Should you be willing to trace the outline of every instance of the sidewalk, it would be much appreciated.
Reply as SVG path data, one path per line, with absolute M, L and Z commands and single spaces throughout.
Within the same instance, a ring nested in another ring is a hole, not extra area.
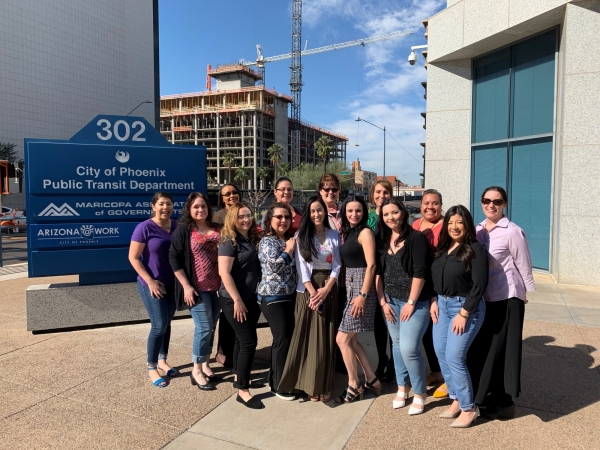
M 231 375 L 215 364 L 215 370 L 228 376 L 216 391 L 202 392 L 191 386 L 188 379 L 193 325 L 190 319 L 174 320 L 169 361 L 183 372 L 165 389 L 154 389 L 145 377 L 145 345 L 149 324 L 141 324 L 72 332 L 33 335 L 25 331 L 25 288 L 33 284 L 72 281 L 73 277 L 38 279 L 0 277 L 0 379 L 2 383 L 0 425 L 5 448 L 64 448 L 183 449 L 207 446 L 212 449 L 288 449 L 309 447 L 313 449 L 428 448 L 495 448 L 597 448 L 600 437 L 598 422 L 600 412 L 600 288 L 555 285 L 549 277 L 536 274 L 537 293 L 530 295 L 525 324 L 523 368 L 523 392 L 517 403 L 517 418 L 506 422 L 480 420 L 469 430 L 450 430 L 449 423 L 437 417 L 449 401 L 429 398 L 425 414 L 409 418 L 406 408 L 394 411 L 391 406 L 396 386 L 388 383 L 378 399 L 371 397 L 351 405 L 336 406 L 332 403 L 285 402 L 264 393 L 265 410 L 251 412 L 235 401 Z M 259 348 L 254 369 L 256 377 L 265 377 L 270 355 L 270 331 L 266 328 L 259 330 Z M 373 363 L 375 351 L 366 335 L 365 343 Z M 345 380 L 339 377 L 340 391 Z

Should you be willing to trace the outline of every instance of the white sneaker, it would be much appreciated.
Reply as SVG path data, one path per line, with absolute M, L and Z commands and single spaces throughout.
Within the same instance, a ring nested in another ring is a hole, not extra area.
M 275 395 L 279 398 L 286 401 L 292 401 L 296 399 L 296 396 L 293 394 L 288 393 L 284 393 L 277 391 L 275 391 Z

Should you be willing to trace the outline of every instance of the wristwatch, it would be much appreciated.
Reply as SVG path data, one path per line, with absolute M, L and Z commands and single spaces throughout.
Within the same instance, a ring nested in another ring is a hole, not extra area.
M 410 305 L 414 305 L 415 303 L 416 302 L 410 299 L 408 299 L 407 303 Z
M 359 291 L 359 295 L 363 297 L 365 299 L 366 299 L 368 295 L 366 294 L 368 293 L 364 293 L 360 291 Z

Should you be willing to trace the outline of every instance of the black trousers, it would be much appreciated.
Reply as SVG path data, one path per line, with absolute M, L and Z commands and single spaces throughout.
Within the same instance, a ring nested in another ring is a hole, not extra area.
M 378 355 L 378 363 L 376 371 L 379 376 L 381 376 L 388 365 L 393 368 L 392 340 L 389 334 L 385 316 L 380 305 L 378 304 L 376 309 L 374 327 L 374 334 L 376 347 Z M 389 342 L 390 354 L 389 358 L 387 352 L 388 344 Z
M 434 349 L 432 330 L 433 332 L 433 321 L 429 321 L 428 327 L 423 338 L 423 344 L 426 354 L 428 362 L 431 372 L 441 372 L 441 370 L 437 356 Z
M 233 329 L 235 335 L 235 339 L 233 353 L 233 371 L 237 376 L 237 383 L 240 389 L 249 389 L 250 384 L 251 370 L 257 345 L 257 323 L 260 316 L 260 310 L 255 297 L 250 299 L 244 299 L 243 301 L 248 311 L 246 315 L 246 321 L 242 322 L 238 322 L 234 317 L 234 304 L 233 299 L 221 296 L 220 299 L 222 310 L 227 320 Z
M 218 336 L 218 346 L 225 357 L 225 361 L 224 366 L 229 368 L 233 368 L 233 355 L 235 340 L 235 333 L 229 322 L 226 317 L 222 310 L 219 317 Z
M 264 298 L 261 302 L 260 309 L 267 320 L 272 333 L 273 341 L 271 348 L 271 366 L 269 374 L 269 384 L 272 390 L 277 390 L 282 376 L 295 325 L 295 318 L 294 314 L 295 308 L 295 295 L 289 300 L 267 304 Z
M 484 321 L 481 328 L 469 350 L 467 358 L 467 364 L 472 380 L 476 403 L 482 405 L 495 403 L 501 406 L 509 406 L 521 391 L 520 377 L 521 373 L 522 349 L 522 335 L 524 319 L 525 305 L 523 301 L 517 298 L 511 298 L 506 300 L 486 303 L 486 312 Z

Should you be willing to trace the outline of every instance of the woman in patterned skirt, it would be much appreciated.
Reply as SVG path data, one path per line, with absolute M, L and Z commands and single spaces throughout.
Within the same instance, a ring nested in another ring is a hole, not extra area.
M 341 255 L 346 267 L 346 280 L 347 300 L 344 310 L 343 318 L 336 339 L 337 344 L 340 348 L 348 374 L 349 381 L 346 391 L 335 400 L 339 403 L 349 403 L 361 398 L 365 389 L 373 389 L 378 396 L 380 392 L 381 383 L 371 368 L 365 351 L 357 338 L 357 332 L 373 332 L 377 300 L 374 282 L 376 268 L 376 248 L 373 232 L 367 226 L 367 207 L 362 197 L 352 196 L 347 198 L 342 207 L 342 227 L 341 232 L 344 244 L 341 248 Z M 366 378 L 364 385 L 359 384 L 357 361 L 361 365 Z

